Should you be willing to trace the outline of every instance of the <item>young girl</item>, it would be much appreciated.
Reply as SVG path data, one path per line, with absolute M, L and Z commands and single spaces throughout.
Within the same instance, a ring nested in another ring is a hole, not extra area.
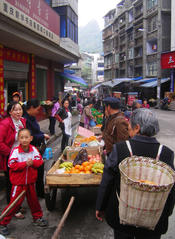
M 36 148 L 30 144 L 33 138 L 29 130 L 27 129 L 20 129 L 18 134 L 18 138 L 20 145 L 13 149 L 9 158 L 8 165 L 10 169 L 9 174 L 10 172 L 10 180 L 12 184 L 11 197 L 9 205 L 4 209 L 4 211 L 8 208 L 19 195 L 23 190 L 25 193 L 19 200 L 13 208 L 11 209 L 0 223 L 0 233 L 4 235 L 8 235 L 9 234 L 7 226 L 12 218 L 19 209 L 26 196 L 33 218 L 34 224 L 43 227 L 47 226 L 46 221 L 42 218 L 43 214 L 37 197 L 35 189 L 35 185 L 37 177 L 37 168 L 44 164 L 41 156 Z

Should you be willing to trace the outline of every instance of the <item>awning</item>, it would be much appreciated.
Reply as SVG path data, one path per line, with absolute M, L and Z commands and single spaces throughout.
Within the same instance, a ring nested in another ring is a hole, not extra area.
M 141 79 L 134 82 L 135 83 L 148 83 L 153 82 L 157 80 L 157 78 L 143 78 L 145 79 Z
M 70 69 L 64 69 L 64 73 L 73 74 L 75 74 L 75 71 Z
M 73 75 L 66 73 L 60 73 L 61 76 L 70 81 L 78 84 L 84 87 L 87 87 L 88 86 L 86 82 L 85 82 L 83 78 Z
M 137 78 L 132 78 L 133 81 L 137 81 L 143 79 L 143 77 L 135 77 Z
M 139 87 L 153 87 L 151 88 L 157 87 L 157 82 L 158 84 L 157 79 L 156 77 L 155 80 L 151 82 L 147 83 L 144 84 Z M 162 84 L 170 80 L 170 78 L 165 78 L 161 79 L 161 84 Z
M 113 79 L 113 80 L 102 83 L 103 86 L 108 86 L 112 88 L 113 87 L 123 82 L 128 82 L 132 80 L 131 78 L 116 78 L 118 79 Z

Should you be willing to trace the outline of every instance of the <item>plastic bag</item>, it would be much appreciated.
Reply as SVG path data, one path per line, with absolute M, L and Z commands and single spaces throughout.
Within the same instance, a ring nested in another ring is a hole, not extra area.
M 84 149 L 81 149 L 75 159 L 74 158 L 73 166 L 77 165 L 81 165 L 83 162 L 88 161 L 88 155 L 87 150 L 83 148 Z

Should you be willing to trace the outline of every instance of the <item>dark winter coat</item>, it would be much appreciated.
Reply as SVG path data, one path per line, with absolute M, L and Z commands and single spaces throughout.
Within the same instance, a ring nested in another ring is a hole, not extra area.
M 174 185 L 170 193 L 163 211 L 159 221 L 155 228 L 155 230 L 153 231 L 141 228 L 137 228 L 133 226 L 126 226 L 120 224 L 118 208 L 118 201 L 116 195 L 116 189 L 120 196 L 120 174 L 118 166 L 121 161 L 125 158 L 131 156 L 125 142 L 121 142 L 114 145 L 113 150 L 106 162 L 102 179 L 98 194 L 96 206 L 96 210 L 105 211 L 105 216 L 108 223 L 111 227 L 119 231 L 127 233 L 131 235 L 140 236 L 144 235 L 149 237 L 150 236 L 160 235 L 166 233 L 168 226 L 168 217 L 172 214 L 175 203 L 175 187 Z M 154 138 L 146 137 L 137 135 L 129 141 L 132 147 L 133 155 L 149 157 L 156 158 L 159 146 L 159 142 Z M 174 169 L 174 153 L 167 146 L 163 146 L 162 152 L 160 156 L 160 160 L 164 162 Z
M 31 144 L 37 147 L 39 147 L 44 141 L 44 134 L 40 129 L 40 127 L 35 117 L 34 116 L 30 116 L 26 111 L 23 116 L 26 120 L 26 128 L 30 130 L 31 132 L 32 137 L 33 135 L 33 140 L 32 140 Z

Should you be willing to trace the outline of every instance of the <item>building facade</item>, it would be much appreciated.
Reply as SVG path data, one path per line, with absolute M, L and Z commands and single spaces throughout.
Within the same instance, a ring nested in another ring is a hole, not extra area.
M 26 1 L 20 0 L 2 0 L 0 3 L 0 80 L 0 114 L 3 114 L 7 104 L 11 100 L 11 96 L 14 91 L 19 91 L 23 101 L 33 98 L 37 98 L 40 100 L 45 100 L 53 97 L 64 91 L 64 80 L 59 74 L 64 71 L 64 64 L 68 64 L 79 61 L 79 51 L 77 42 L 73 40 L 67 35 L 63 37 L 61 36 L 62 26 L 60 22 L 60 15 L 49 6 L 50 2 L 49 1 L 33 0 Z M 68 6 L 70 7 L 69 1 L 67 1 Z
M 171 0 L 122 0 L 116 7 L 116 8 L 107 13 L 104 18 L 105 23 L 105 27 L 103 31 L 104 61 L 104 76 L 105 80 L 111 80 L 115 78 L 122 78 L 127 77 L 131 78 L 138 77 L 151 78 L 159 76 L 162 77 L 166 77 L 168 73 L 166 70 L 161 70 L 160 64 L 161 54 L 163 52 L 169 51 L 171 46 L 170 40 L 171 28 Z

